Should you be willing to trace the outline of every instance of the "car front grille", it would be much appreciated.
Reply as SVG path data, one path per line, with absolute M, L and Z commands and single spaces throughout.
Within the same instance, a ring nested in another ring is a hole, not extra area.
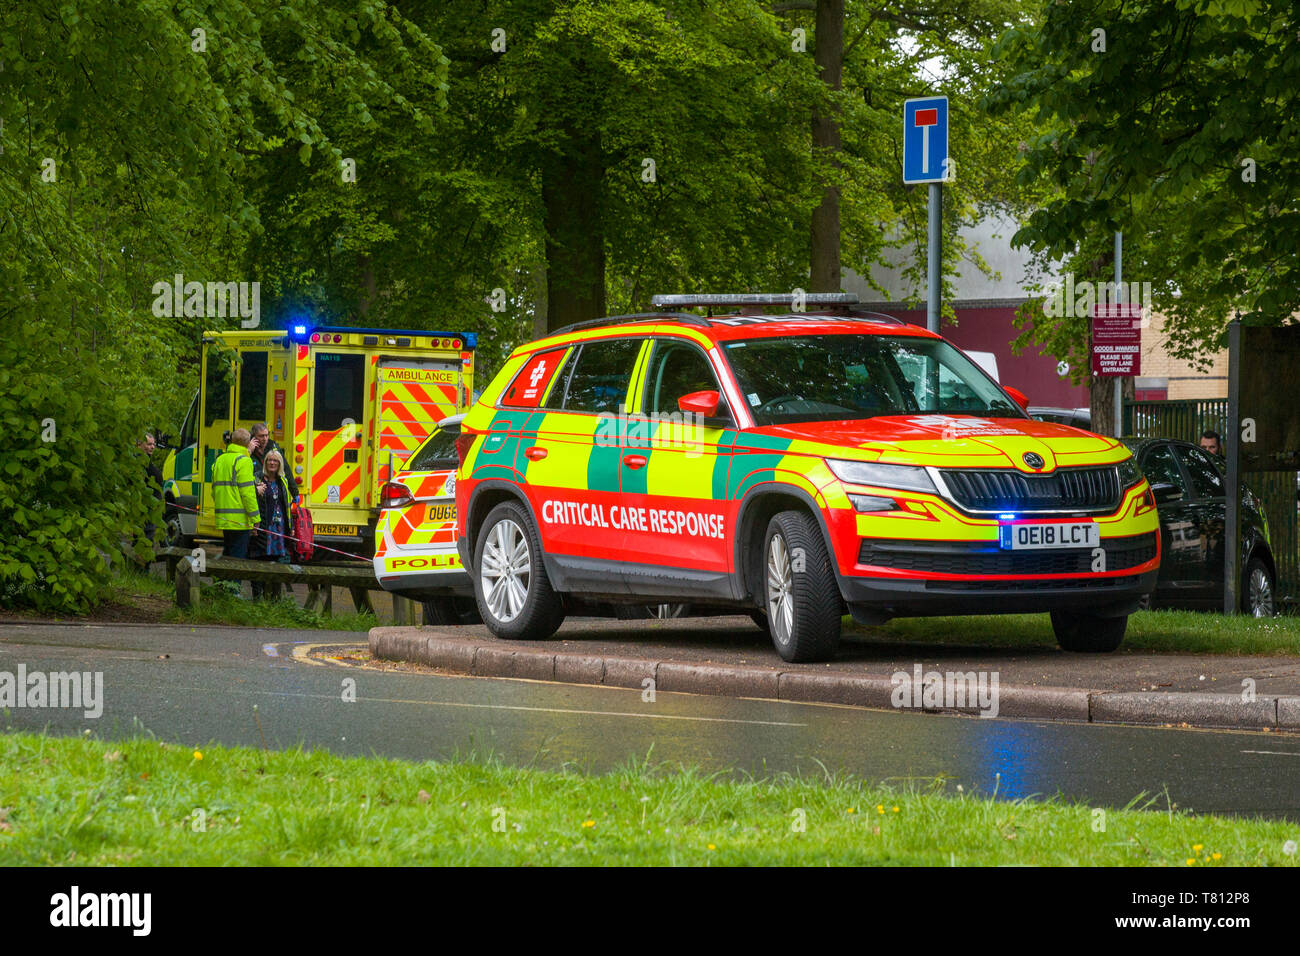
M 938 573 L 999 576 L 1053 574 L 1092 574 L 1093 557 L 1091 549 L 1071 550 L 1004 550 L 990 542 L 934 542 L 869 538 L 861 540 L 858 564 L 926 573 Z M 1157 551 L 1156 533 L 1152 533 L 1103 541 L 1106 572 L 1136 567 L 1153 559 Z
M 1018 515 L 1037 513 L 1107 513 L 1115 510 L 1120 503 L 1121 491 L 1117 467 L 1107 466 L 1087 468 L 1063 468 L 1049 474 L 1029 475 L 1020 472 L 996 470 L 941 470 L 940 474 L 954 502 L 963 510 L 980 513 L 1013 512 Z

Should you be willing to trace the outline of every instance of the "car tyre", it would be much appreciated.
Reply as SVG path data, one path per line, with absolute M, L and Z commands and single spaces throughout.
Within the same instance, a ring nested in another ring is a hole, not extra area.
M 516 502 L 505 502 L 496 506 L 487 516 L 475 541 L 474 582 L 476 604 L 484 625 L 499 639 L 547 639 L 558 629 L 564 618 L 563 598 L 552 587 L 544 567 L 540 538 L 525 510 Z
M 1260 557 L 1252 557 L 1247 564 L 1242 591 L 1242 612 L 1257 617 L 1272 617 L 1276 614 L 1275 593 L 1275 580 L 1266 563 Z
M 1059 645 L 1063 650 L 1078 653 L 1107 653 L 1115 651 L 1123 641 L 1128 623 L 1128 616 L 1105 617 L 1081 612 L 1054 612 L 1050 613 L 1052 626 Z
M 424 625 L 441 626 L 459 626 L 481 624 L 482 619 L 479 613 L 476 600 L 471 597 L 453 596 L 444 598 L 433 599 L 422 602 L 423 610 L 422 621 Z
M 841 600 L 830 557 L 819 526 L 807 512 L 790 510 L 778 513 L 770 520 L 764 540 L 761 586 L 770 634 L 778 654 L 787 662 L 812 662 L 830 660 L 837 650 L 841 633 Z

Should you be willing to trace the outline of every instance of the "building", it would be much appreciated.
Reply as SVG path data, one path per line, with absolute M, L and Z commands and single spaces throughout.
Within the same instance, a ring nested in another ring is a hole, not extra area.
M 1073 385 L 1063 364 L 1034 345 L 1015 356 L 1009 344 L 1020 334 L 1013 321 L 1017 309 L 1028 300 L 1025 289 L 1031 282 L 1048 283 L 1055 277 L 1034 275 L 1028 251 L 1012 248 L 1010 240 L 1018 225 L 1006 216 L 992 215 L 959 231 L 968 246 L 985 260 L 994 274 L 986 275 L 968 261 L 957 276 L 948 278 L 955 288 L 952 303 L 957 321 L 941 320 L 940 332 L 967 352 L 990 353 L 995 358 L 1000 383 L 1021 389 L 1034 405 L 1072 408 L 1089 406 L 1089 390 L 1086 384 Z M 1169 355 L 1161 317 L 1153 314 L 1142 332 L 1141 361 L 1142 375 L 1135 380 L 1136 399 L 1220 398 L 1226 396 L 1227 380 L 1226 351 L 1216 354 L 1208 371 Z M 885 297 L 862 276 L 848 269 L 844 271 L 843 289 L 856 293 L 865 307 L 917 324 L 925 325 L 924 289 L 914 289 L 901 270 L 915 257 L 924 258 L 923 249 L 893 250 L 891 267 L 873 269 L 870 278 L 887 292 Z M 919 309 L 902 306 L 908 300 L 921 302 Z

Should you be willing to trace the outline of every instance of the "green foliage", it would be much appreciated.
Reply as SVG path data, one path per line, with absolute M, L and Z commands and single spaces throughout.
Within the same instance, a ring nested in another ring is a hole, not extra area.
M 241 270 L 244 251 L 262 223 L 248 169 L 287 140 L 328 153 L 337 132 L 306 95 L 326 88 L 360 123 L 371 103 L 395 101 L 398 93 L 380 73 L 426 86 L 439 84 L 441 55 L 431 42 L 382 3 L 365 4 L 360 13 L 344 4 L 300 2 L 293 5 L 225 0 L 194 6 L 151 1 L 86 0 L 57 7 L 0 3 L 0 382 L 0 605 L 76 612 L 97 598 L 125 542 L 138 544 L 145 521 L 160 519 L 134 445 L 148 426 L 174 426 L 194 389 L 199 332 L 221 320 L 154 316 L 152 286 L 179 273 L 205 281 L 258 280 L 260 269 Z M 429 114 L 398 103 L 411 127 L 431 129 Z M 196 50 L 198 28 L 206 30 L 206 50 Z
M 1293 4 L 1277 2 L 1204 3 L 1197 0 L 1094 1 L 1045 4 L 1041 27 L 1020 26 L 1003 37 L 998 53 L 1015 74 L 991 94 L 988 105 L 1005 116 L 1022 115 L 1041 124 L 1042 134 L 1028 138 L 1019 182 L 1051 192 L 1015 239 L 1085 277 L 1095 268 L 1116 229 L 1125 234 L 1125 278 L 1152 282 L 1156 307 L 1170 318 L 1167 327 L 1177 354 L 1190 358 L 1221 345 L 1225 322 L 1239 309 L 1246 323 L 1278 324 L 1300 309 L 1300 266 L 1293 253 L 1300 235 L 1293 199 L 1300 184 L 1300 158 L 1293 147 L 1293 116 L 1300 91 L 1300 26 Z M 1078 322 L 1038 330 L 1038 340 L 1055 340 L 1054 355 L 1078 349 L 1083 333 Z

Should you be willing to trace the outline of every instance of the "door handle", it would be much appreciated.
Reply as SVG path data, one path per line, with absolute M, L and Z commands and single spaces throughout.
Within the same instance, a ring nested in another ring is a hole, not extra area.
M 627 467 L 633 469 L 638 469 L 645 466 L 647 462 L 646 456 L 637 454 L 630 454 L 624 456 L 622 460 Z
M 548 456 L 548 451 L 544 448 L 536 446 L 531 446 L 525 452 L 525 456 L 530 460 L 536 461 L 544 459 Z

